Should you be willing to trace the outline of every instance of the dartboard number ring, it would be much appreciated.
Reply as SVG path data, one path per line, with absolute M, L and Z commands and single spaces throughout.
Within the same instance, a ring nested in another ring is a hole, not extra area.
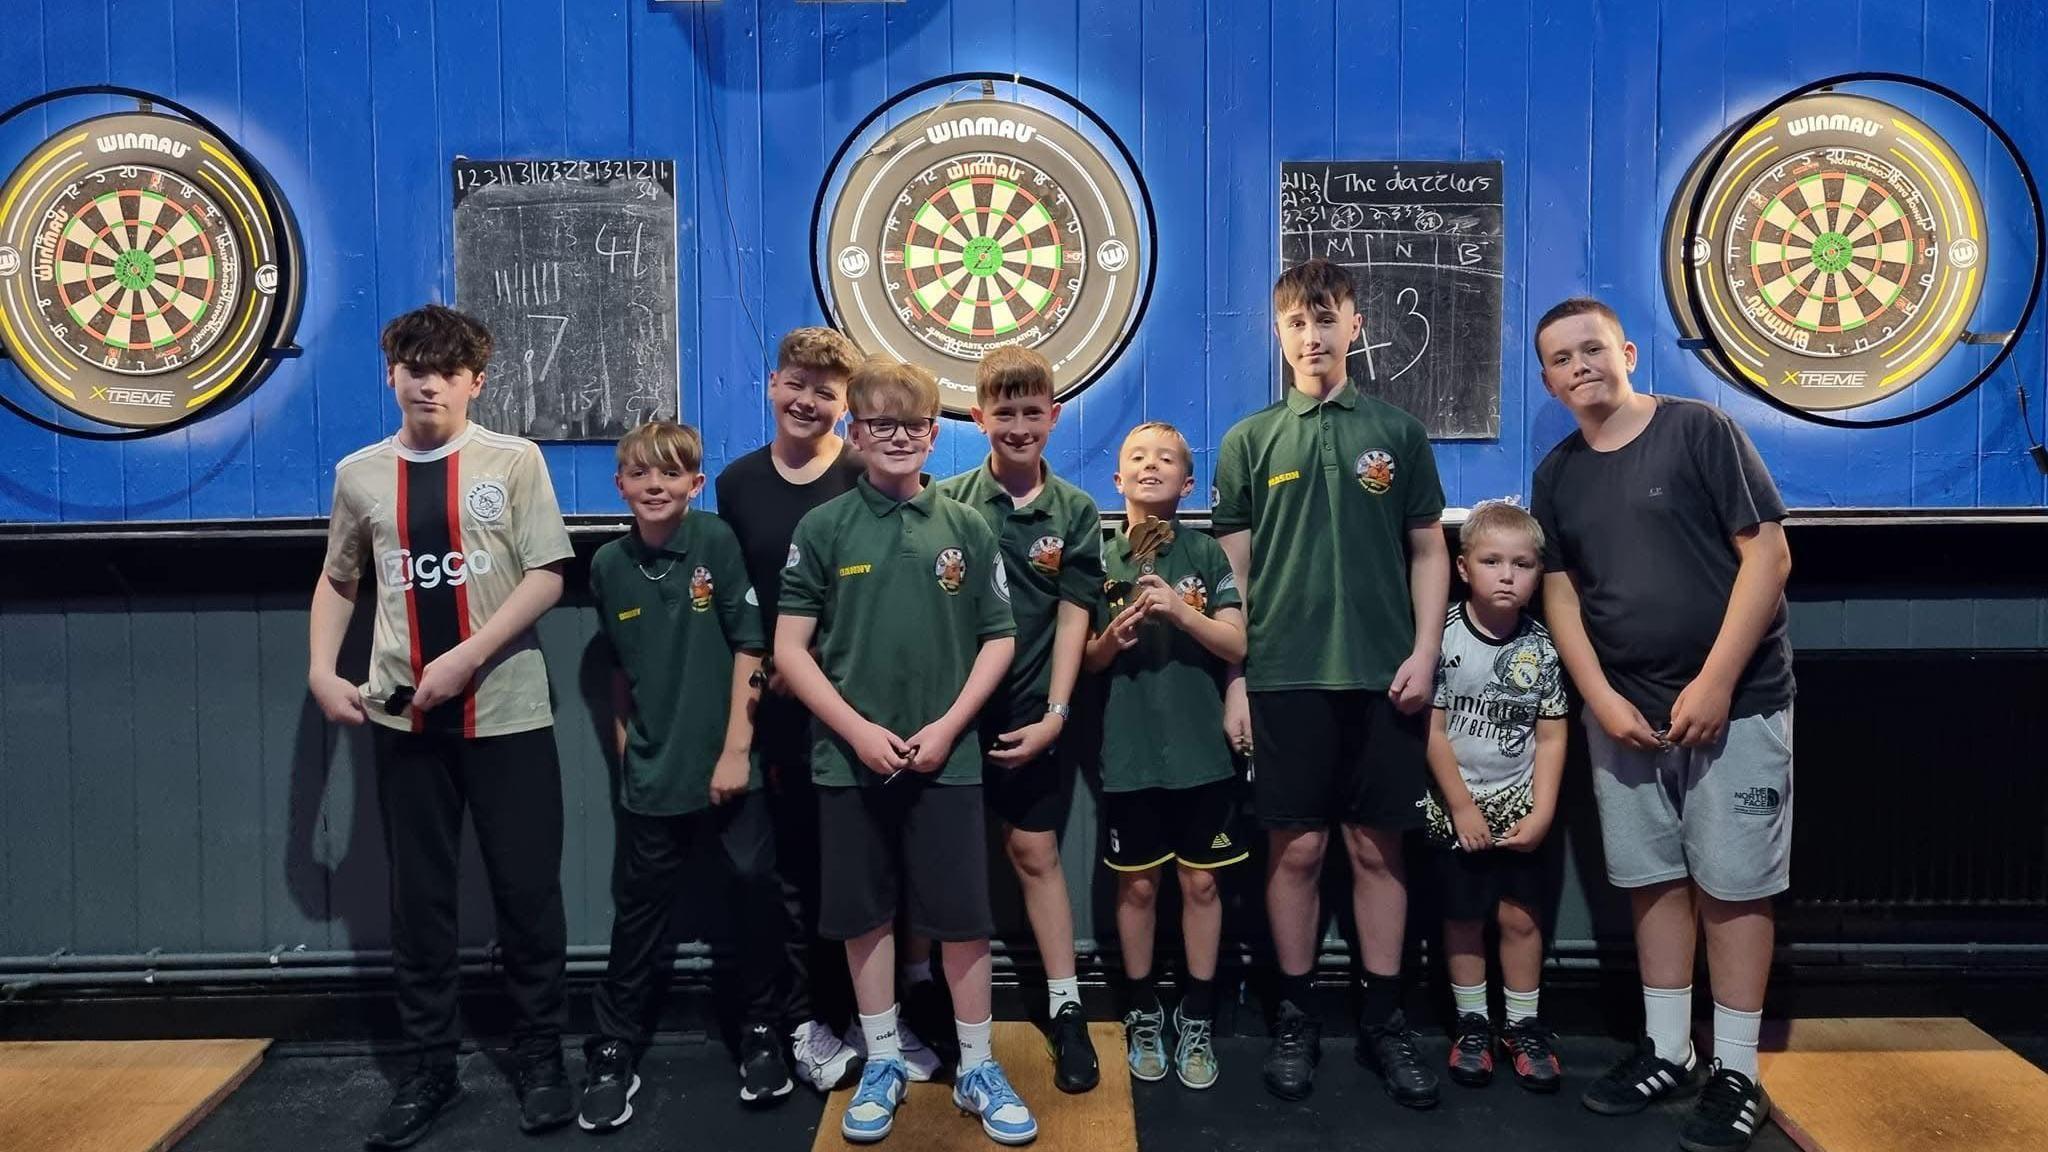
M 18 253 L 16 261 L 0 261 L 0 332 L 11 358 L 43 393 L 79 415 L 114 425 L 143 428 L 179 420 L 227 394 L 252 371 L 276 331 L 280 259 L 268 182 L 253 177 L 223 141 L 194 122 L 153 113 L 121 113 L 74 124 L 31 152 L 0 189 L 0 248 Z
M 1898 109 L 1867 97 L 1827 94 L 1790 101 L 1739 140 L 1715 173 L 1691 172 L 1675 203 L 1665 239 L 1667 287 L 1683 334 L 1714 339 L 1751 384 L 1790 404 L 1811 410 L 1845 409 L 1891 396 L 1931 370 L 1954 347 L 1982 293 L 1985 215 L 1977 190 L 1955 152 L 1929 127 Z M 1689 238 L 1675 235 L 1703 179 L 1709 183 L 1697 233 Z M 1709 321 L 1708 333 L 1697 332 L 1687 294 L 1695 295 Z
M 1142 222 L 1150 215 L 1110 159 L 1070 125 L 1030 104 L 987 99 L 948 103 L 896 130 L 894 147 L 869 149 L 846 168 L 824 232 L 816 239 L 826 305 L 836 322 L 866 351 L 920 364 L 939 377 L 945 410 L 963 416 L 974 404 L 974 366 L 992 349 L 1017 345 L 1039 351 L 1053 365 L 1058 397 L 1067 397 L 1100 375 L 1137 322 L 1144 291 Z

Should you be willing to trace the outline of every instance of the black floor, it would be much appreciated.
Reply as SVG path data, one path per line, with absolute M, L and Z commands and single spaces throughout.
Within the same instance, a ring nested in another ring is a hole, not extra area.
M 1349 1041 L 1328 1040 L 1314 1096 L 1294 1105 L 1266 1094 L 1257 1075 L 1265 1041 L 1244 1037 L 1218 1041 L 1224 1076 L 1209 1092 L 1189 1092 L 1173 1081 L 1134 1085 L 1139 1137 L 1145 1152 L 1343 1152 L 1351 1149 L 1396 1152 L 1511 1147 L 1518 1152 L 1673 1152 L 1685 1106 L 1672 1105 L 1629 1118 L 1605 1118 L 1586 1111 L 1576 1098 L 1590 1080 L 1626 1050 L 1622 1042 L 1570 1036 L 1562 1042 L 1568 1081 L 1559 1096 L 1536 1097 L 1504 1079 L 1480 1091 L 1445 1083 L 1443 1106 L 1425 1114 L 1401 1108 L 1385 1096 L 1376 1079 L 1353 1062 Z M 810 1148 L 822 1107 L 817 1097 L 800 1088 L 783 1106 L 763 1114 L 739 1105 L 724 1047 L 685 1041 L 655 1046 L 642 1065 L 643 1087 L 630 1126 L 600 1139 L 571 1128 L 532 1139 L 518 1133 L 514 1100 L 504 1075 L 481 1053 L 463 1058 L 464 1098 L 421 1146 L 422 1152 L 576 1149 L 607 1152 L 802 1152 Z M 178 1146 L 178 1152 L 351 1152 L 390 1093 L 389 1070 L 370 1057 L 278 1049 L 239 1091 Z M 1773 1126 L 1754 1142 L 1755 1152 L 1787 1152 L 1795 1146 Z M 1424 1041 L 1431 1059 L 1442 1059 L 1446 1041 Z M 571 1076 L 581 1081 L 581 1058 L 571 1055 Z

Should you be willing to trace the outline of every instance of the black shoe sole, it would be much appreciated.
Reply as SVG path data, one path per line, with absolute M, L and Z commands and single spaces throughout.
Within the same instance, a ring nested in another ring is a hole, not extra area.
M 1538 1080 L 1521 1077 L 1518 1073 L 1515 1078 L 1519 1086 L 1529 1092 L 1541 1095 L 1552 1095 L 1557 1093 L 1561 1086 L 1561 1080 Z
M 622 1128 L 628 1124 L 634 1115 L 632 1101 L 641 1087 L 641 1078 L 635 1073 L 627 1089 L 622 1111 L 617 1118 L 604 1122 L 594 1122 L 582 1115 L 580 1108 L 576 1119 L 580 1130 L 596 1134 L 608 1133 Z
M 522 1132 L 529 1135 L 537 1135 L 556 1130 L 567 1125 L 578 1118 L 578 1111 L 573 1106 L 563 1113 L 530 1121 L 522 1115 L 519 1126 Z
M 1476 1088 L 1489 1086 L 1495 1074 L 1490 1070 L 1474 1073 L 1452 1066 L 1446 1069 L 1449 1079 L 1462 1086 Z
M 460 1103 L 466 1093 L 459 1091 L 439 1108 L 429 1120 L 411 1135 L 397 1140 L 366 1138 L 363 1147 L 373 1152 L 391 1152 L 412 1147 L 429 1135 L 440 1118 Z
M 1291 1102 L 1298 1102 L 1306 1099 L 1313 1093 L 1313 1080 L 1309 1081 L 1300 1086 L 1298 1090 L 1292 1090 L 1277 1084 L 1271 1078 L 1263 1078 L 1265 1086 L 1270 1094 L 1280 1099 Z
M 1083 1078 L 1068 1077 L 1058 1069 L 1059 1051 L 1048 1039 L 1047 1049 L 1055 1064 L 1054 1082 L 1057 1090 L 1070 1095 L 1085 1094 L 1098 1086 L 1100 1082 L 1100 1066 L 1090 1067 Z
M 793 1094 L 795 1086 L 794 1078 L 790 1077 L 778 1088 L 751 1096 L 747 1095 L 748 1089 L 743 1085 L 739 1091 L 738 1098 L 743 1106 L 753 1109 L 763 1109 L 772 1107 L 781 1103 Z

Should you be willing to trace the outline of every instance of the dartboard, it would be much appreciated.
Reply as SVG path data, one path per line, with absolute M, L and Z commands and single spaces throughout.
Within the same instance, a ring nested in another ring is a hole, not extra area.
M 1149 207 L 1134 177 L 1066 121 L 1029 104 L 984 98 L 946 103 L 905 121 L 829 176 L 821 196 L 837 193 L 816 244 L 822 300 L 832 317 L 865 351 L 919 363 L 939 377 L 946 411 L 962 415 L 974 404 L 974 366 L 992 348 L 1019 346 L 1036 349 L 1053 364 L 1058 397 L 1067 397 L 1097 378 L 1127 342 L 1140 316 L 1147 283 Z
M 284 217 L 270 182 L 252 173 L 225 142 L 192 121 L 150 113 L 124 113 L 75 124 L 35 149 L 0 189 L 0 334 L 12 359 L 38 388 L 69 410 L 107 424 L 141 429 L 180 420 L 227 396 L 262 368 L 266 354 L 287 336 L 299 297 L 298 260 L 281 248 L 272 216 Z
M 1895 107 L 1867 97 L 1825 93 L 1788 102 L 1747 133 L 1712 174 L 1702 168 L 1727 140 L 1724 134 L 1693 167 L 1674 202 L 1666 230 L 1666 289 L 1682 334 L 1713 340 L 1733 359 L 1746 382 L 1797 408 L 1821 411 L 1854 407 L 1895 394 L 1931 370 L 1956 343 L 1981 297 L 1986 260 L 1984 207 L 1974 184 L 1956 152 L 1927 125 Z M 1702 181 L 1708 188 L 1696 233 L 1681 237 L 1686 216 Z M 1710 322 L 1707 332 L 1697 331 L 1691 300 L 1696 298 Z

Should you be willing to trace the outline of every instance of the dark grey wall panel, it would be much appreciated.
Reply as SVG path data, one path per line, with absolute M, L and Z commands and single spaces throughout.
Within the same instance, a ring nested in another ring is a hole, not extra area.
M 196 910 L 202 906 L 199 742 L 194 705 L 199 694 L 210 690 L 211 679 L 198 665 L 195 617 L 190 599 L 172 597 L 159 604 L 139 605 L 131 618 L 138 690 L 134 694 L 136 870 L 132 878 L 136 908 L 135 937 L 170 951 L 196 952 L 205 946 Z
M 270 863 L 264 858 L 262 740 L 256 723 L 261 705 L 260 617 L 254 596 L 224 596 L 200 607 L 196 659 L 207 686 L 197 700 L 200 808 L 192 817 L 202 828 L 202 903 L 197 910 L 207 951 L 250 951 L 273 946 L 263 923 L 263 894 Z
M 73 898 L 74 948 L 85 952 L 129 952 L 136 947 L 135 877 L 137 868 L 133 648 L 126 604 L 95 599 L 67 605 L 65 671 L 72 781 L 70 857 L 74 876 Z
M 21 610 L 9 604 L 0 620 L 0 641 L 6 655 L 0 661 L 0 718 L 15 786 L 4 799 L 5 849 L 9 858 L 6 924 L 0 930 L 7 939 L 6 954 L 43 953 L 73 946 L 72 908 L 71 803 L 73 767 L 68 744 L 65 669 L 65 615 L 51 607 Z

